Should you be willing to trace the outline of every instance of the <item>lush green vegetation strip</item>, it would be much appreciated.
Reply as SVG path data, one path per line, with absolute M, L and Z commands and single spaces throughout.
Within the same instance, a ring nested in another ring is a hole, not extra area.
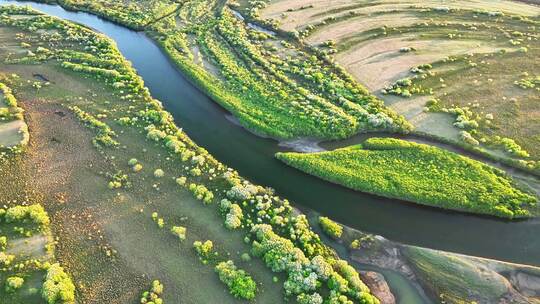
M 402 117 L 396 114 L 351 78 L 336 71 L 335 65 L 330 63 L 328 58 L 322 58 L 292 41 L 279 40 L 286 37 L 276 37 L 259 31 L 243 20 L 239 20 L 228 7 L 219 1 L 189 1 L 180 5 L 171 0 L 154 0 L 143 3 L 124 4 L 109 0 L 87 1 L 60 0 L 56 2 L 70 9 L 88 11 L 135 29 L 148 31 L 186 75 L 218 103 L 232 113 L 243 126 L 259 134 L 280 138 L 311 137 L 329 139 L 346 138 L 360 131 L 371 130 L 382 130 L 407 132 L 412 128 Z M 66 61 L 65 68 L 108 76 L 112 71 L 91 66 L 83 67 L 76 63 Z
M 361 191 L 447 209 L 493 215 L 507 218 L 528 217 L 533 215 L 530 210 L 537 205 L 537 198 L 517 188 L 509 176 L 497 169 L 460 155 L 431 146 L 394 139 L 371 138 L 362 144 L 332 151 L 311 154 L 291 153 L 278 153 L 277 158 L 294 167 L 327 180 Z

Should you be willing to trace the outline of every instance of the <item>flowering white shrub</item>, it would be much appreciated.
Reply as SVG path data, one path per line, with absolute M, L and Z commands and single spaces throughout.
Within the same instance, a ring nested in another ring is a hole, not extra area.
M 287 279 L 284 283 L 284 288 L 287 295 L 299 294 L 304 293 L 308 293 L 316 290 L 319 282 L 318 277 L 316 273 L 312 272 L 308 269 L 301 269 L 289 272 L 289 275 Z
M 322 256 L 318 255 L 311 259 L 311 267 L 313 271 L 315 271 L 322 280 L 327 280 L 332 272 L 333 272 L 333 268 L 332 267 Z
M 307 294 L 303 293 L 298 295 L 297 298 L 298 303 L 301 304 L 321 304 L 323 303 L 323 299 L 321 295 L 320 294 L 315 292 L 316 293 L 311 294 Z
M 235 204 L 231 204 L 230 207 L 229 211 L 226 215 L 225 226 L 230 229 L 235 229 L 241 226 L 242 224 L 243 215 L 242 210 L 239 205 Z
M 465 142 L 472 145 L 479 145 L 478 139 L 477 141 L 469 132 L 465 131 L 460 131 L 460 138 Z
M 258 190 L 256 186 L 249 184 L 245 184 L 247 185 L 236 185 L 231 188 L 227 193 L 227 196 L 231 199 L 240 201 L 244 201 L 250 199 L 253 195 L 257 194 Z

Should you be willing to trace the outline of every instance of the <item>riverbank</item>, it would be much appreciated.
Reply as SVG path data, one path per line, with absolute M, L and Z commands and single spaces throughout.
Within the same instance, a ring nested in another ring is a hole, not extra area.
M 337 240 L 324 236 L 324 240 L 338 251 L 343 256 L 348 256 L 351 263 L 357 263 L 367 269 L 371 269 L 382 274 L 386 282 L 390 284 L 392 293 L 397 289 L 395 303 L 438 303 L 442 301 L 449 303 L 496 303 L 505 302 L 529 304 L 540 302 L 540 268 L 463 255 L 401 244 L 388 240 L 381 236 L 366 233 L 344 226 L 342 236 Z M 317 222 L 319 215 L 315 212 L 307 212 L 311 222 Z M 318 226 L 315 230 L 323 235 L 321 230 Z M 400 278 L 404 278 L 407 283 L 400 282 Z

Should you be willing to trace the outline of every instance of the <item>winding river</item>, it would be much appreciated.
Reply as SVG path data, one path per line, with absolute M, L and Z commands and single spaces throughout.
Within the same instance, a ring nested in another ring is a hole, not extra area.
M 240 174 L 256 183 L 273 187 L 278 194 L 291 200 L 296 206 L 315 210 L 353 228 L 381 235 L 394 241 L 431 248 L 525 264 L 540 266 L 540 219 L 535 219 L 513 222 L 434 209 L 397 200 L 387 199 L 352 191 L 340 186 L 333 185 L 288 167 L 273 157 L 276 152 L 286 150 L 274 140 L 258 137 L 234 123 L 229 114 L 188 81 L 154 42 L 143 33 L 133 31 L 90 14 L 67 11 L 58 6 L 28 2 L 20 3 L 8 0 L 0 0 L 0 4 L 29 5 L 46 13 L 83 24 L 99 31 L 114 39 L 124 56 L 133 63 L 154 97 L 162 101 L 166 109 L 173 114 L 176 121 L 195 142 L 202 146 L 223 163 L 238 170 Z

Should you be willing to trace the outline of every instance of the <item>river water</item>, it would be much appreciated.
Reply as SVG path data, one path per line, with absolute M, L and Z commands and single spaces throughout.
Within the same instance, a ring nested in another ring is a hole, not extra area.
M 274 158 L 275 152 L 287 150 L 279 146 L 277 141 L 258 137 L 245 130 L 226 117 L 230 115 L 188 81 L 154 42 L 142 33 L 136 32 L 86 13 L 69 12 L 57 6 L 22 2 L 46 13 L 83 24 L 99 31 L 114 39 L 124 56 L 133 63 L 154 97 L 162 101 L 166 109 L 173 114 L 176 121 L 195 142 L 206 149 L 216 158 L 227 165 L 238 170 L 240 174 L 256 183 L 273 187 L 278 194 L 291 200 L 296 206 L 315 210 L 353 228 L 381 235 L 394 241 L 436 249 L 532 265 L 540 266 L 540 220 L 536 219 L 514 222 L 441 210 L 390 199 L 386 199 L 353 191 L 340 186 L 330 184 L 286 166 Z M 14 1 L 0 0 L 0 4 L 21 4 Z

